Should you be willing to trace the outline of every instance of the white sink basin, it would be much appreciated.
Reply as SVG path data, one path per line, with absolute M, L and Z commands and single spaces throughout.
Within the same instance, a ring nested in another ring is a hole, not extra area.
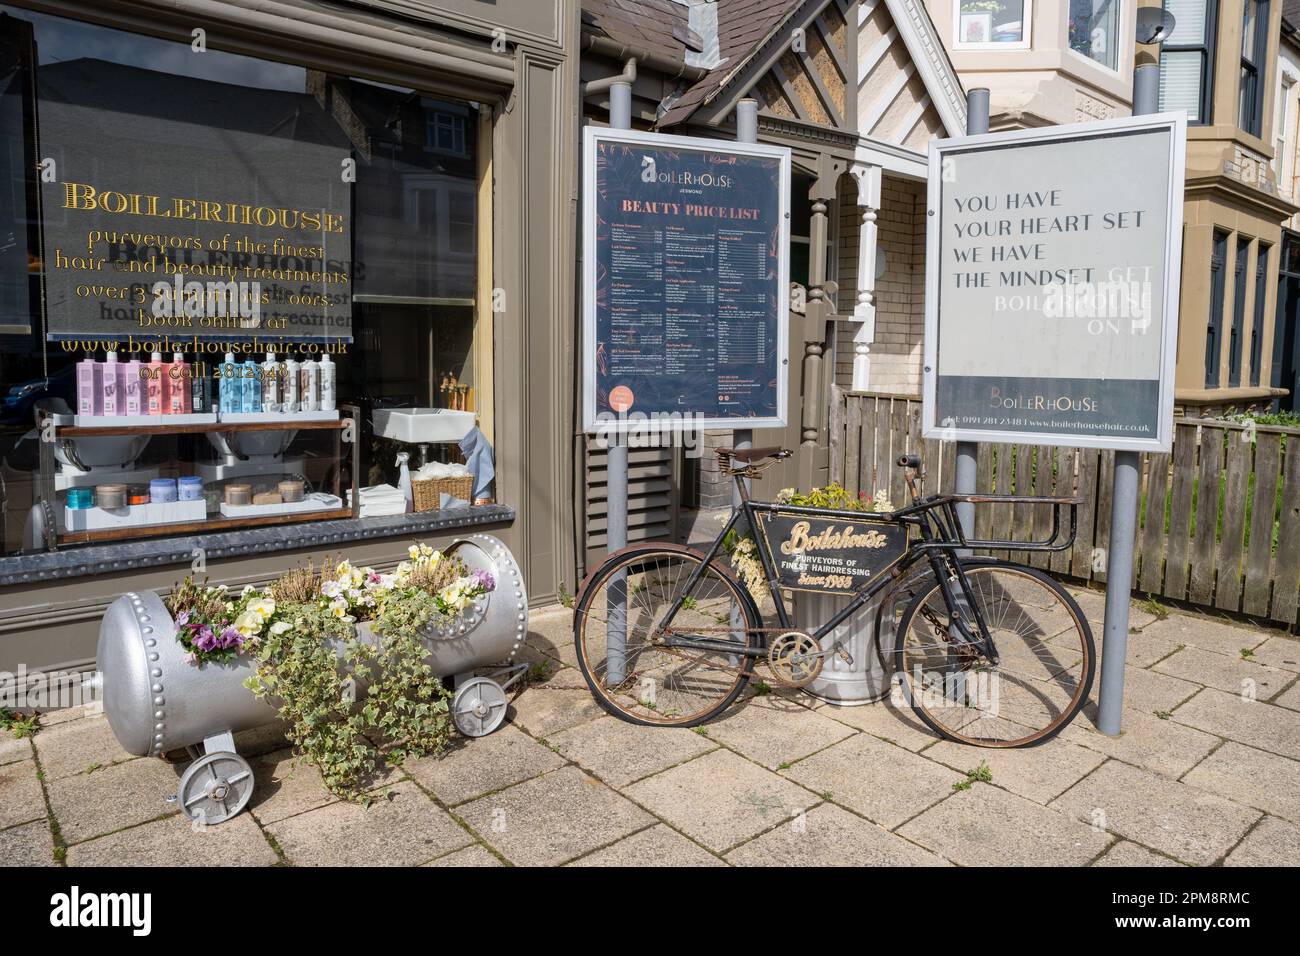
M 391 409 L 374 409 L 373 414 L 374 431 L 377 435 L 405 443 L 416 444 L 460 441 L 473 429 L 475 422 L 475 413 L 441 408 L 395 408 Z

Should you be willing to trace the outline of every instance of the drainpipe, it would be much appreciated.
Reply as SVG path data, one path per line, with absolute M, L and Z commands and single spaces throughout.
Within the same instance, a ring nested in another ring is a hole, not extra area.
M 710 72 L 707 68 L 691 66 L 681 60 L 649 50 L 635 48 L 604 37 L 587 35 L 584 39 L 582 49 L 621 61 L 634 57 L 643 66 L 662 74 L 669 79 L 682 79 L 693 82 L 706 76 Z
M 633 56 L 626 59 L 622 72 L 619 74 L 590 81 L 581 85 L 581 95 L 584 100 L 588 97 L 609 91 L 619 84 L 626 84 L 629 90 L 637 78 L 637 58 Z

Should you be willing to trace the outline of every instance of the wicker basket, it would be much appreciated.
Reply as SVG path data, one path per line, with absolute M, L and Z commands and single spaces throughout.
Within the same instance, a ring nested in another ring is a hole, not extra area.
M 458 476 L 424 480 L 412 479 L 412 485 L 414 508 L 416 512 L 437 511 L 440 507 L 440 495 L 444 492 L 455 498 L 463 499 L 472 503 L 473 475 Z

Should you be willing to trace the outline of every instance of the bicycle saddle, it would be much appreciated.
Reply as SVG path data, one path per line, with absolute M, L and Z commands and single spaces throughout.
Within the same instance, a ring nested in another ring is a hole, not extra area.
M 765 458 L 782 459 L 792 456 L 792 451 L 775 446 L 770 447 L 741 449 L 719 448 L 715 452 L 720 459 L 731 459 L 739 462 L 752 463 Z

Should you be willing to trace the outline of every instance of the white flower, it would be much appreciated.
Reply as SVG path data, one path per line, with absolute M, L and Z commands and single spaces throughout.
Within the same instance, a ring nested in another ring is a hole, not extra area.
M 270 629 L 270 635 L 277 636 L 287 632 L 293 628 L 293 625 L 287 621 L 279 621 L 272 625 Z
M 873 505 L 873 510 L 880 512 L 892 512 L 894 508 L 889 498 L 889 492 L 885 489 L 880 489 L 875 492 L 872 499 Z
M 253 585 L 249 584 L 245 585 L 241 592 L 241 597 L 247 597 L 253 593 L 254 593 L 256 589 Z
M 328 598 L 336 598 L 342 593 L 343 585 L 336 581 L 327 581 L 322 583 L 321 590 L 322 595 Z
M 273 599 L 268 598 L 260 598 L 250 602 L 247 607 L 248 611 L 256 614 L 263 620 L 267 619 L 274 613 L 276 606 Z
M 420 549 L 418 545 L 412 544 L 408 549 L 408 554 L 412 561 L 419 559 L 420 554 Z
M 793 498 L 796 493 L 796 489 L 792 487 L 778 490 L 776 497 L 776 501 L 783 503 L 789 502 Z
M 245 637 L 251 637 L 257 635 L 261 631 L 263 622 L 261 617 L 256 612 L 250 611 L 246 611 L 235 620 L 233 625 L 238 632 Z

